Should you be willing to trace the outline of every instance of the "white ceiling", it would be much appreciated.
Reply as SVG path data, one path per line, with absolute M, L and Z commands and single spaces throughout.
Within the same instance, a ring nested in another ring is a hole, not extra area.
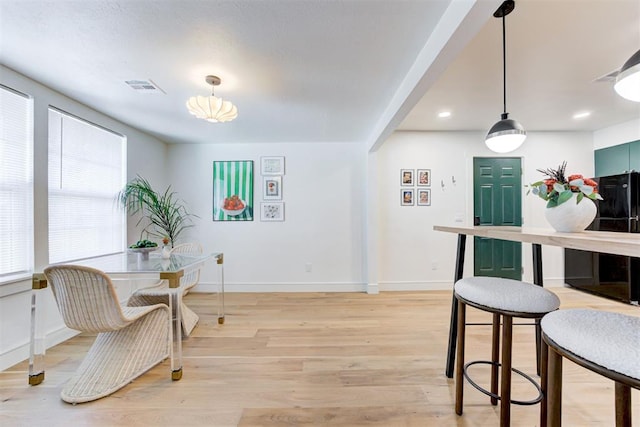
M 485 130 L 498 120 L 502 109 L 501 22 L 490 15 L 502 2 L 494 0 L 385 0 L 204 0 L 198 1 L 162 0 L 0 0 L 0 63 L 97 110 L 172 143 L 261 142 L 375 142 L 397 127 L 404 130 Z M 640 0 L 517 0 L 516 9 L 507 19 L 508 111 L 529 130 L 592 130 L 640 117 L 640 105 L 617 97 L 609 83 L 593 83 L 594 79 L 620 67 L 640 46 Z M 238 105 L 239 116 L 233 122 L 214 124 L 192 117 L 184 106 L 189 96 L 210 94 L 211 88 L 203 80 L 208 73 L 223 78 L 215 94 Z M 152 79 L 166 94 L 141 94 L 128 87 L 123 81 Z M 570 115 L 579 110 L 592 110 L 591 118 L 575 122 Z M 435 114 L 446 107 L 454 114 L 449 120 L 436 119 Z
M 619 69 L 627 59 L 640 48 L 640 0 L 516 0 L 515 10 L 506 17 L 507 77 L 507 111 L 529 131 L 591 131 L 640 117 L 640 104 L 622 98 L 615 93 L 612 82 L 593 82 L 598 78 Z M 474 39 L 469 43 L 401 124 L 399 128 L 406 130 L 487 130 L 500 118 L 503 108 L 502 19 L 491 17 Z M 573 119 L 574 114 L 583 111 L 592 112 L 590 117 L 580 120 Z M 452 112 L 451 119 L 439 119 L 436 114 L 444 109 Z

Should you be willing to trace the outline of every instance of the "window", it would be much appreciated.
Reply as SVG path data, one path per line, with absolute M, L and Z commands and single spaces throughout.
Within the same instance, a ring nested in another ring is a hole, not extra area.
M 126 217 L 124 212 L 116 203 L 116 196 L 125 184 L 125 160 L 126 140 L 123 136 L 67 114 L 51 107 L 49 114 L 49 263 L 63 262 L 120 252 L 124 249 L 126 226 Z
M 30 97 L 0 85 L 0 252 L 0 282 L 8 282 L 30 273 L 33 267 L 33 103 Z

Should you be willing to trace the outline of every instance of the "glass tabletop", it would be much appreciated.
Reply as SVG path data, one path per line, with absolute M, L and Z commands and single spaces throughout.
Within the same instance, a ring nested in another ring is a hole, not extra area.
M 175 272 L 193 267 L 219 255 L 218 253 L 193 255 L 181 254 L 172 254 L 169 259 L 162 258 L 160 252 L 156 253 L 152 252 L 149 255 L 148 259 L 144 259 L 139 253 L 121 253 L 97 257 L 78 261 L 68 262 L 64 264 L 78 265 L 98 269 L 108 274 L 129 273 L 144 273 Z

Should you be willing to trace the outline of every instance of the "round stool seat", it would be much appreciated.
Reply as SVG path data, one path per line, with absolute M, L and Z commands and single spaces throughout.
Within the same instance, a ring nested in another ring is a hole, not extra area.
M 622 314 L 588 309 L 568 309 L 547 314 L 541 321 L 541 326 L 544 334 L 558 346 L 585 360 L 596 364 L 604 368 L 635 379 L 640 379 L 640 318 Z
M 540 286 L 525 282 L 510 279 L 480 276 L 464 278 L 456 282 L 454 286 L 455 294 L 467 302 L 485 307 L 489 309 L 504 312 L 533 314 L 531 315 L 548 313 L 557 310 L 560 305 L 560 300 L 556 295 Z

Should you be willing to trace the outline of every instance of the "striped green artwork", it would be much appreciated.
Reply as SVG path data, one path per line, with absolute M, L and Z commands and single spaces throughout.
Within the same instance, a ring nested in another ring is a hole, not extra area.
M 253 221 L 253 193 L 254 189 L 253 168 L 253 161 L 213 161 L 213 221 Z

